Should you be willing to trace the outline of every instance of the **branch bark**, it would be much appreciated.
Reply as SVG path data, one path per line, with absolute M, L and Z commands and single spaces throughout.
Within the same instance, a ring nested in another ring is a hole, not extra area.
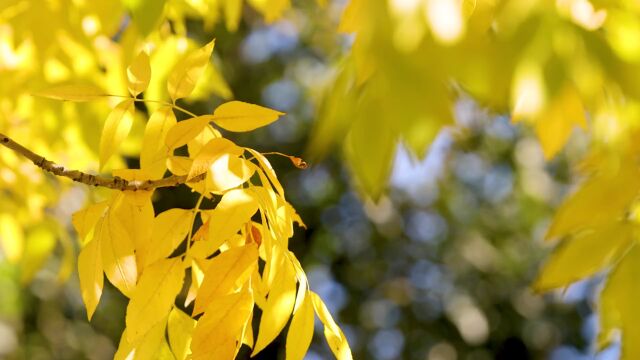
M 88 174 L 78 170 L 69 170 L 60 165 L 48 160 L 26 148 L 0 132 L 0 144 L 10 149 L 28 159 L 42 169 L 57 176 L 68 178 L 76 182 L 82 183 L 91 186 L 98 186 L 116 190 L 125 191 L 151 190 L 164 187 L 172 187 L 187 183 L 196 183 L 205 179 L 206 172 L 187 181 L 187 176 L 179 176 L 175 175 L 158 180 L 130 181 L 117 176 L 113 177 L 107 177 L 96 175 Z

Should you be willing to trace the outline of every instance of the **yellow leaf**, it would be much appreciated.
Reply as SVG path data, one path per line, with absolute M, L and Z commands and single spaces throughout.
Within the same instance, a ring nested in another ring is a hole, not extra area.
M 81 251 L 78 257 L 78 271 L 81 293 L 87 312 L 88 319 L 90 320 L 99 302 L 103 289 L 103 268 L 102 263 L 100 237 L 96 236 L 89 241 Z M 101 228 L 101 223 L 96 227 Z M 102 218 L 99 222 L 103 222 Z
M 622 165 L 615 169 L 609 169 L 590 178 L 560 206 L 555 215 L 546 237 L 549 240 L 581 230 L 594 228 L 620 220 L 637 196 L 637 190 L 640 186 L 640 177 L 635 167 Z
M 351 360 L 352 356 L 351 351 L 345 336 L 342 331 L 337 325 L 320 297 L 315 292 L 309 292 L 316 313 L 320 319 L 324 326 L 324 335 L 335 357 L 339 360 Z
M 226 27 L 229 32 L 236 32 L 242 13 L 242 7 L 243 3 L 242 0 L 228 0 L 222 3 L 223 9 L 225 13 Z
M 177 156 L 170 156 L 167 160 L 167 166 L 170 171 L 174 174 L 179 176 L 183 176 L 188 174 L 192 166 L 193 160 L 187 157 Z
M 251 192 L 245 189 L 234 189 L 225 193 L 215 209 L 208 211 L 210 216 L 209 225 L 209 241 L 213 243 L 215 248 L 219 247 L 225 241 L 238 232 L 244 224 L 250 221 L 252 217 L 258 209 L 258 204 Z
M 256 246 L 252 244 L 241 247 L 231 249 L 218 255 L 211 260 L 209 265 L 205 272 L 204 278 L 197 295 L 194 308 L 193 314 L 196 315 L 201 313 L 217 298 L 233 291 L 244 283 L 248 278 L 257 264 L 258 255 Z
M 592 275 L 608 266 L 620 256 L 631 244 L 634 227 L 629 223 L 620 222 L 593 230 L 587 230 L 579 233 L 573 237 L 562 242 L 546 262 L 533 286 L 538 291 L 544 291 L 554 288 L 566 286 L 581 279 Z
M 215 124 L 227 130 L 235 132 L 244 132 L 253 130 L 257 128 L 265 126 L 277 120 L 283 113 L 275 110 L 248 103 L 237 101 L 230 101 L 219 106 L 214 112 L 214 116 L 213 120 Z
M 98 203 L 90 205 L 83 209 L 76 212 L 72 215 L 72 223 L 82 244 L 88 235 L 95 226 L 98 221 L 104 214 L 108 206 L 108 201 L 103 201 Z
M 119 103 L 112 111 L 105 122 L 100 141 L 100 170 L 104 167 L 107 162 L 116 151 L 127 136 L 131 128 L 133 121 L 134 103 L 133 99 L 126 99 Z
M 640 248 L 635 244 L 610 274 L 600 295 L 600 329 L 598 337 L 598 347 L 601 349 L 609 344 L 613 330 L 617 329 L 621 330 L 621 359 L 629 360 L 640 358 L 640 345 L 634 340 L 640 338 L 640 310 L 637 304 L 637 300 L 640 296 L 640 285 L 637 281 L 640 277 Z
M 184 306 L 186 307 L 194 301 L 204 278 L 204 273 L 200 266 L 199 266 L 197 261 L 193 260 L 191 262 L 191 283 L 186 296 Z M 200 260 L 203 261 L 210 261 L 208 260 Z
M 237 156 L 226 153 L 219 157 L 211 164 L 206 181 L 206 189 L 211 192 L 218 193 L 240 186 L 249 180 L 253 175 L 255 171 L 255 166 L 248 161 Z
M 184 271 L 181 258 L 172 258 L 159 260 L 145 269 L 141 276 L 134 292 L 128 305 L 126 313 L 127 339 L 132 344 L 145 334 L 162 319 L 168 315 L 175 301 L 176 297 L 183 285 Z
M 110 210 L 105 216 L 102 222 L 96 225 L 95 234 L 94 236 L 98 237 L 101 248 L 102 261 L 104 268 L 105 274 L 111 283 L 121 291 L 125 296 L 130 297 L 135 289 L 137 278 L 137 268 L 134 250 L 134 245 L 129 234 L 122 225 L 114 216 Z
M 128 88 L 130 92 L 134 97 L 146 90 L 150 80 L 151 75 L 151 71 L 149 57 L 147 53 L 142 50 L 136 57 L 127 69 Z
M 221 136 L 220 132 L 212 127 L 213 126 L 208 125 L 194 138 L 187 143 L 188 149 L 189 154 L 193 157 L 197 155 L 201 151 L 203 147 L 213 139 L 222 137 Z
M 310 300 L 309 296 L 306 296 L 297 310 L 294 314 L 287 334 L 286 345 L 286 360 L 302 360 L 308 349 L 312 339 L 314 327 L 314 313 L 312 301 Z M 302 288 L 299 291 L 303 293 L 307 290 Z
M 187 179 L 191 179 L 204 173 L 210 168 L 213 163 L 224 155 L 230 155 L 237 157 L 243 153 L 243 149 L 232 142 L 224 138 L 216 138 L 212 139 L 200 149 L 199 153 L 195 157 Z
M 243 332 L 243 335 L 241 343 L 246 344 L 249 348 L 253 348 L 254 340 L 253 335 L 253 331 L 251 315 L 250 316 L 245 324 L 245 328 Z
M 118 348 L 114 356 L 114 360 L 158 360 L 160 351 L 162 351 L 162 345 L 164 341 L 165 329 L 166 329 L 167 317 L 165 316 L 158 321 L 145 335 L 139 338 L 133 343 L 128 341 L 129 337 L 127 333 L 129 329 L 125 329 L 122 334 Z
M 297 312 L 302 303 L 306 299 L 306 295 L 308 288 L 308 280 L 304 271 L 299 261 L 291 251 L 289 251 L 289 257 L 294 267 L 296 274 L 297 279 L 299 283 L 298 290 L 294 307 L 294 314 Z
M 253 149 L 246 148 L 257 160 L 272 185 L 276 190 L 280 196 L 284 197 L 284 190 L 281 185 L 273 168 L 267 158 L 259 152 Z M 263 186 L 268 186 L 264 183 L 263 181 Z
M 174 306 L 169 315 L 167 329 L 170 347 L 174 355 L 177 360 L 184 360 L 189 353 L 192 335 L 197 322 L 188 315 Z
M 170 150 L 165 143 L 169 130 L 176 125 L 176 119 L 171 106 L 163 106 L 155 111 L 151 116 L 146 126 L 142 146 L 140 157 L 140 164 L 142 169 L 152 179 L 157 179 L 161 178 L 167 169 L 166 160 L 170 154 Z
M 95 100 L 109 96 L 105 91 L 93 85 L 59 85 L 34 93 L 35 96 L 44 97 L 59 100 L 77 101 L 78 102 Z
M 23 284 L 30 282 L 43 265 L 54 249 L 56 242 L 52 229 L 43 226 L 39 226 L 30 230 L 27 235 L 20 266 L 20 279 Z
M 17 263 L 20 259 L 23 253 L 24 247 L 23 231 L 15 218 L 8 214 L 0 214 L 0 245 L 2 246 L 3 256 L 11 263 Z
M 148 242 L 151 235 L 151 229 L 154 216 L 153 206 L 151 200 L 151 192 L 147 191 L 126 191 L 117 195 L 112 206 L 112 211 L 115 216 L 123 225 L 130 235 L 132 240 L 137 247 L 141 247 Z M 119 173 L 114 171 L 114 175 Z
M 550 159 L 564 146 L 576 125 L 586 127 L 585 111 L 580 97 L 575 88 L 567 85 L 563 88 L 559 94 L 554 97 L 552 103 L 543 111 L 541 115 L 536 116 L 535 125 L 536 132 L 540 140 L 545 158 Z
M 169 76 L 167 84 L 168 91 L 170 96 L 174 102 L 178 99 L 190 95 L 199 79 L 202 75 L 206 66 L 209 62 L 214 47 L 215 39 L 203 47 L 193 52 L 175 66 L 172 73 Z
M 168 257 L 180 243 L 184 240 L 192 226 L 193 212 L 188 210 L 174 208 L 166 211 L 160 214 L 154 219 L 152 227 L 152 233 L 151 240 L 144 256 L 144 262 L 145 266 L 149 265 L 158 260 Z
M 203 115 L 178 122 L 170 128 L 166 136 L 165 143 L 169 150 L 171 151 L 178 147 L 185 145 L 191 140 L 198 136 L 209 123 L 213 119 L 213 115 Z
M 250 318 L 254 305 L 251 293 L 245 290 L 238 293 L 218 297 L 212 300 L 208 306 L 204 314 L 199 320 L 194 331 L 191 346 L 193 360 L 206 359 L 233 359 L 239 347 L 243 329 Z
M 292 313 L 296 296 L 296 279 L 295 272 L 292 265 L 288 259 L 283 258 L 278 267 L 265 304 L 260 322 L 259 331 L 257 339 L 252 354 L 253 357 L 262 350 L 275 339 L 287 323 Z

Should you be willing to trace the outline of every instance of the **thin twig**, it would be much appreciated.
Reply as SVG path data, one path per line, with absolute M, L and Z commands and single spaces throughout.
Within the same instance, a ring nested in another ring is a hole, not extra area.
M 38 167 L 57 176 L 65 177 L 77 182 L 92 186 L 99 186 L 117 190 L 126 191 L 150 190 L 165 187 L 172 187 L 187 183 L 195 183 L 204 180 L 206 172 L 187 181 L 187 176 L 178 176 L 174 175 L 169 177 L 157 180 L 147 180 L 141 181 L 137 180 L 129 181 L 118 176 L 112 177 L 105 177 L 98 175 L 87 174 L 78 170 L 67 170 L 63 166 L 50 161 L 19 144 L 4 134 L 0 133 L 0 144 L 8 148 L 32 161 Z

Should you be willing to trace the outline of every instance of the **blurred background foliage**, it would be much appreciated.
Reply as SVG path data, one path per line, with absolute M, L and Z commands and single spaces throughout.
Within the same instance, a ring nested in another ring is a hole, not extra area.
M 574 182 L 572 167 L 587 154 L 589 142 L 616 142 L 633 128 L 637 105 L 618 96 L 622 93 L 634 96 L 639 52 L 633 41 L 637 22 L 634 1 L 592 2 L 617 21 L 605 21 L 588 1 L 453 1 L 427 0 L 352 1 L 346 19 L 341 21 L 346 1 L 329 1 L 322 7 L 311 1 L 262 0 L 172 0 L 162 1 L 0 0 L 0 130 L 38 153 L 71 168 L 96 172 L 99 131 L 112 103 L 108 100 L 89 103 L 62 103 L 30 96 L 53 83 L 92 83 L 115 95 L 127 93 L 123 70 L 141 48 L 151 51 L 153 75 L 147 97 L 165 99 L 164 79 L 183 53 L 216 37 L 213 66 L 199 83 L 197 93 L 181 104 L 198 114 L 208 113 L 225 99 L 234 98 L 286 111 L 289 115 L 265 129 L 232 137 L 237 143 L 260 150 L 307 156 L 314 161 L 308 170 L 295 169 L 286 158 L 271 158 L 292 203 L 309 227 L 298 231 L 291 245 L 308 273 L 311 286 L 325 300 L 348 337 L 356 359 L 593 359 L 597 320 L 592 311 L 600 279 L 585 280 L 561 292 L 542 297 L 529 289 L 548 250 L 541 242 L 554 210 Z M 86 319 L 75 272 L 76 241 L 70 223 L 71 214 L 97 195 L 83 187 L 53 178 L 8 151 L 1 150 L 0 161 L 0 359 L 111 359 L 124 324 L 125 298 L 108 288 L 90 325 Z M 172 207 L 192 207 L 196 200 L 186 188 L 159 191 L 154 203 L 156 213 Z M 141 115 L 127 141 L 122 158 L 111 162 L 108 168 L 135 167 L 144 123 Z M 307 359 L 331 358 L 323 338 L 316 337 Z M 257 356 L 264 359 L 284 358 L 284 338 Z M 573 126 L 586 124 L 583 107 L 590 111 L 592 131 L 573 132 Z M 616 358 L 620 351 L 615 344 L 598 355 L 602 358 Z M 505 114 L 510 110 L 523 122 L 514 124 Z M 152 104 L 138 108 L 140 115 L 152 110 Z M 605 35 L 591 30 L 606 27 Z M 606 84 L 606 94 L 596 91 Z

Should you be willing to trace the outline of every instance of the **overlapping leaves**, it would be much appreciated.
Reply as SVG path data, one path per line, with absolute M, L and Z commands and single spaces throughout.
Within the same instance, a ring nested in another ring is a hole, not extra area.
M 126 180 L 143 181 L 162 177 L 168 168 L 175 175 L 185 176 L 189 187 L 201 194 L 194 209 L 171 209 L 155 215 L 151 199 L 153 191 L 117 191 L 108 199 L 90 206 L 73 215 L 73 223 L 83 243 L 78 263 L 82 296 L 90 319 L 98 306 L 104 286 L 104 276 L 129 299 L 125 328 L 115 358 L 233 359 L 242 345 L 251 347 L 254 356 L 273 341 L 291 320 L 287 342 L 287 359 L 302 359 L 311 341 L 315 312 L 325 327 L 325 335 L 335 356 L 340 359 L 351 359 L 351 354 L 345 337 L 318 296 L 309 290 L 305 274 L 295 256 L 287 249 L 288 239 L 292 236 L 294 222 L 303 225 L 292 206 L 285 201 L 283 189 L 267 159 L 255 150 L 243 148 L 222 137 L 212 124 L 230 131 L 249 131 L 273 122 L 283 113 L 256 105 L 233 101 L 222 105 L 211 114 L 176 122 L 173 112 L 176 106 L 168 103 L 154 112 L 147 123 L 141 156 L 141 170 L 117 170 L 113 174 Z M 169 78 L 169 92 L 173 101 L 190 94 L 200 73 L 207 64 L 213 46 L 212 42 L 188 57 Z M 103 133 L 102 165 L 116 152 L 133 118 L 121 114 L 135 111 L 132 105 L 136 98 L 124 98 L 109 117 Z M 149 81 L 150 69 L 147 55 L 142 53 L 128 70 L 131 96 L 138 96 Z M 252 326 L 256 306 L 262 312 L 255 342 Z M 54 89 L 47 92 L 46 96 L 71 100 L 79 100 Z M 189 156 L 174 157 L 174 150 L 186 145 Z M 216 206 L 210 210 L 200 209 L 202 202 L 216 199 Z M 182 296 L 186 296 L 185 303 L 177 303 Z

